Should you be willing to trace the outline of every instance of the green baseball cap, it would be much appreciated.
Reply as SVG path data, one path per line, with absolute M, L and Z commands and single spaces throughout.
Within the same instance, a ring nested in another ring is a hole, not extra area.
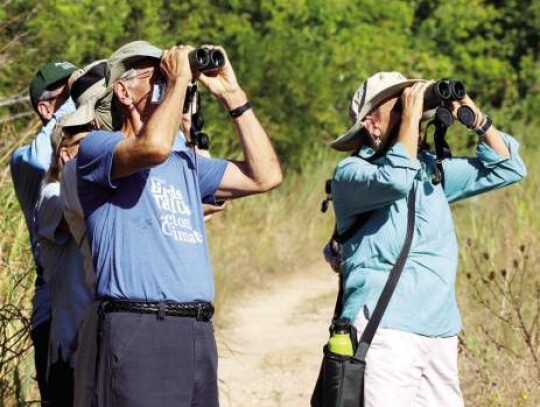
M 34 76 L 29 85 L 29 92 L 32 105 L 35 110 L 37 109 L 37 104 L 45 91 L 57 84 L 68 79 L 70 75 L 78 69 L 76 66 L 69 62 L 63 61 L 61 62 L 54 62 L 43 65 Z
M 163 51 L 146 41 L 135 41 L 124 45 L 113 53 L 108 59 L 107 66 L 106 83 L 108 87 L 115 82 L 130 69 L 130 63 L 132 63 L 134 59 L 150 58 L 161 59 Z

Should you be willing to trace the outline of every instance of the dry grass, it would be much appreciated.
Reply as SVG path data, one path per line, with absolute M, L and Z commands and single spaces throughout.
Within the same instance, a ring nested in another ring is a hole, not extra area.
M 33 357 L 30 346 L 29 327 L 31 312 L 31 301 L 34 285 L 34 274 L 33 261 L 30 253 L 26 226 L 12 187 L 8 164 L 9 158 L 14 149 L 25 142 L 35 130 L 37 122 L 33 122 L 21 132 L 27 137 L 19 137 L 13 128 L 5 126 L 2 130 L 3 137 L 0 152 L 0 267 L 2 273 L 0 280 L 0 407 L 24 406 L 39 397 L 33 378 Z
M 538 245 L 538 232 L 540 224 L 538 199 L 540 199 L 538 180 L 534 178 L 538 171 L 538 152 L 525 152 L 529 175 L 523 183 L 460 205 L 454 212 L 461 246 L 460 257 L 460 272 L 458 278 L 458 297 L 462 313 L 464 330 L 461 335 L 461 355 L 462 385 L 468 405 L 479 406 L 538 406 L 540 402 L 540 284 Z

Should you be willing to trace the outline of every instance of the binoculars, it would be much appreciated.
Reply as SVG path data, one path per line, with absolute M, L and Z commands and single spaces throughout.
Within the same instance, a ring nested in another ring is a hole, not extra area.
M 449 79 L 443 79 L 429 85 L 426 90 L 424 96 L 424 103 L 423 110 L 428 111 L 433 109 L 437 109 L 435 115 L 436 121 L 445 127 L 449 127 L 453 121 L 452 112 L 447 108 L 447 103 L 449 102 L 463 99 L 466 95 L 466 88 L 463 82 Z M 472 129 L 476 121 L 476 116 L 473 110 L 468 106 L 460 106 L 456 112 L 458 120 L 467 127 Z
M 200 47 L 192 51 L 188 54 L 189 62 L 192 72 L 196 72 L 203 73 L 210 76 L 217 74 L 218 71 L 222 69 L 225 64 L 225 55 L 219 50 L 206 47 Z
M 466 87 L 462 82 L 449 79 L 443 79 L 429 85 L 424 94 L 424 111 L 433 109 L 444 105 L 448 102 L 463 99 L 466 94 Z

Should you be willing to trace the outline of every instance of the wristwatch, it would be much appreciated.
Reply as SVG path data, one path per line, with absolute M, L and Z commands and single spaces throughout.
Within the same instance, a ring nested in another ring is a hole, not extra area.
M 490 117 L 486 115 L 485 118 L 485 119 L 482 125 L 478 127 L 473 130 L 479 137 L 483 137 L 486 133 L 491 127 L 492 125 L 492 121 Z
M 252 103 L 248 101 L 244 104 L 230 111 L 229 112 L 230 117 L 234 119 L 238 118 L 239 117 L 245 112 L 253 107 Z

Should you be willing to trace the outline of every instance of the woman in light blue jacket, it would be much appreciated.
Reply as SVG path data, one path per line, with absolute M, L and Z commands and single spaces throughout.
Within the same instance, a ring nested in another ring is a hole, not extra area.
M 518 151 L 519 145 L 512 137 L 497 130 L 469 97 L 450 103 L 453 114 L 462 105 L 468 106 L 476 114 L 472 128 L 479 136 L 475 158 L 447 158 L 443 162 L 444 183 L 433 183 L 436 156 L 424 150 L 419 151 L 419 126 L 423 113 L 424 92 L 430 83 L 422 80 L 408 80 L 398 72 L 380 72 L 367 79 L 360 87 L 353 98 L 351 108 L 352 128 L 331 144 L 337 150 L 358 152 L 338 164 L 332 182 L 332 193 L 338 230 L 341 234 L 352 225 L 359 214 L 374 211 L 367 222 L 344 244 L 341 271 L 344 281 L 344 300 L 343 317 L 349 319 L 361 334 L 371 316 L 393 265 L 404 243 L 407 226 L 407 196 L 412 187 L 416 190 L 415 228 L 410 252 L 400 279 L 367 355 L 365 407 L 462 406 L 463 402 L 459 386 L 457 363 L 457 335 L 460 329 L 460 319 L 455 293 L 458 248 L 450 208 L 450 203 L 520 181 L 527 173 Z M 375 159 L 365 160 L 377 152 Z

